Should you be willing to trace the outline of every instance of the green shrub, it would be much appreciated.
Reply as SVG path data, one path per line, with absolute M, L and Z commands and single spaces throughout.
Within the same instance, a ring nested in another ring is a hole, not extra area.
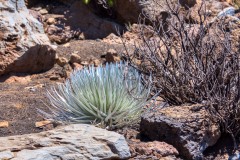
M 103 6 L 107 6 L 112 7 L 114 4 L 114 0 L 98 0 L 99 3 L 105 5 Z M 91 0 L 81 0 L 84 2 L 82 3 L 89 4 Z
M 136 122 L 139 118 L 143 108 L 146 104 L 151 87 L 145 86 L 141 83 L 141 75 L 137 71 L 137 70 L 123 63 L 119 63 L 115 64 L 108 64 L 104 67 L 101 66 L 96 68 L 92 67 L 86 68 L 82 70 L 77 70 L 72 73 L 69 80 L 66 81 L 65 84 L 59 84 L 55 87 L 53 87 L 46 93 L 52 105 L 50 108 L 52 112 L 51 114 L 43 113 L 48 117 L 60 121 L 67 121 L 81 123 L 96 123 L 108 128 L 112 129 L 116 127 L 119 127 Z

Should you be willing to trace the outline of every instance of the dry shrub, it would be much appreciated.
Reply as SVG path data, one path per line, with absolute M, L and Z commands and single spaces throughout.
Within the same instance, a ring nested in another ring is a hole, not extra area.
M 207 13 L 204 3 L 199 7 L 197 18 L 198 22 L 194 21 L 186 21 L 186 15 L 190 17 L 191 13 L 189 10 L 184 17 L 182 13 L 183 8 L 179 6 L 173 6 L 167 3 L 169 18 L 165 21 L 151 21 L 151 26 L 145 24 L 147 17 L 143 15 L 140 19 L 139 29 L 140 31 L 141 43 L 137 45 L 133 54 L 127 53 L 125 55 L 132 65 L 146 75 L 146 77 L 152 76 L 155 89 L 156 92 L 160 91 L 160 96 L 167 102 L 172 105 L 180 105 L 188 103 L 192 104 L 199 103 L 207 104 L 209 113 L 212 115 L 213 120 L 221 124 L 223 132 L 230 133 L 233 138 L 240 134 L 240 125 L 240 81 L 239 68 L 240 63 L 239 59 L 240 53 L 239 36 L 234 38 L 234 22 L 228 19 L 232 17 L 219 17 L 212 21 L 207 20 Z M 140 61 L 142 63 L 135 63 Z

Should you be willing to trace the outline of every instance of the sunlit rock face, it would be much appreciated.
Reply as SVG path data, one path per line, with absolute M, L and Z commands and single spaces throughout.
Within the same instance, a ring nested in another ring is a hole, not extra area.
M 3 0 L 0 4 L 0 75 L 5 74 L 11 72 L 27 72 L 32 73 L 39 72 L 50 69 L 54 65 L 55 51 L 51 45 L 49 40 L 45 33 L 41 22 L 34 18 L 27 8 L 26 8 L 24 0 Z

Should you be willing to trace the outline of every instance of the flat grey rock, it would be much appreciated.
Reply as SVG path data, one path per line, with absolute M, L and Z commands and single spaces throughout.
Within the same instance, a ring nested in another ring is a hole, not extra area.
M 127 159 L 131 155 L 126 141 L 124 137 L 120 134 L 103 129 L 95 127 L 91 125 L 81 124 L 72 124 L 74 125 L 65 126 L 49 131 L 38 133 L 25 135 L 5 137 L 0 137 L 0 159 L 23 160 L 86 160 L 115 159 Z

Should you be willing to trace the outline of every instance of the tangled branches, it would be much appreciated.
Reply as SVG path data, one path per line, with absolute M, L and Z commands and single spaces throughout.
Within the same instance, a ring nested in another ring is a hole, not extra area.
M 126 53 L 125 55 L 132 65 L 146 75 L 152 75 L 155 91 L 161 91 L 160 96 L 168 103 L 174 105 L 180 105 L 188 103 L 194 104 L 197 103 L 203 103 L 208 106 L 208 110 L 214 120 L 220 123 L 223 131 L 231 134 L 233 138 L 240 134 L 240 76 L 239 72 L 240 66 L 240 53 L 239 36 L 237 42 L 232 39 L 233 34 L 232 23 L 227 22 L 228 17 L 224 17 L 211 21 L 207 20 L 207 12 L 204 4 L 201 5 L 198 11 L 196 19 L 190 21 L 185 18 L 191 14 L 190 10 L 183 16 L 182 11 L 182 7 L 178 6 L 172 6 L 167 0 L 166 4 L 168 12 L 168 19 L 165 21 L 160 20 L 156 21 L 151 21 L 151 26 L 145 25 L 146 17 L 144 14 L 140 20 L 139 29 L 140 31 L 141 43 L 136 46 L 134 54 Z M 140 60 L 142 63 L 135 63 Z

